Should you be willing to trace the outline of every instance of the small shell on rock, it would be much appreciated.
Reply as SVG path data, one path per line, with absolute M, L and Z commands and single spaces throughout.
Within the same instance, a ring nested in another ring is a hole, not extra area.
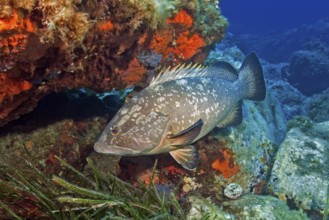
M 224 191 L 224 195 L 229 198 L 232 199 L 236 199 L 241 196 L 242 192 L 243 191 L 241 186 L 235 183 L 230 183 L 232 184 L 227 185 Z

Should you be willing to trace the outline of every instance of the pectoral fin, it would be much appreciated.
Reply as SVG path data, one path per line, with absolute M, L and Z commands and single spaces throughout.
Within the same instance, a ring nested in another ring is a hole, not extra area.
M 198 154 L 197 150 L 194 146 L 190 145 L 186 146 L 170 152 L 171 156 L 180 164 L 186 169 L 188 170 L 192 170 L 196 168 L 198 160 Z
M 240 101 L 233 107 L 229 114 L 225 117 L 223 121 L 221 121 L 219 125 L 216 127 L 220 127 L 220 128 L 229 126 L 233 126 L 241 124 L 243 116 L 242 115 L 242 102 Z
M 194 139 L 198 136 L 201 130 L 203 123 L 204 122 L 200 119 L 194 124 L 188 128 L 176 134 L 172 135 L 168 135 L 167 138 L 169 141 L 171 145 L 187 145 L 192 143 Z

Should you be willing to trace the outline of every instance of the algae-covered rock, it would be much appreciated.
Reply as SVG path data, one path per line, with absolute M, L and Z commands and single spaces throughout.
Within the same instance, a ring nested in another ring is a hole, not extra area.
M 284 141 L 280 146 L 276 156 L 270 180 L 269 188 L 272 192 L 283 200 L 291 200 L 296 206 L 306 210 L 322 211 L 325 207 L 326 201 L 328 194 L 329 174 L 329 170 L 328 166 L 329 162 L 329 122 L 325 122 L 316 124 L 311 124 L 304 119 L 298 119 L 300 120 L 290 124 L 297 126 L 293 128 L 288 132 Z M 305 123 L 297 123 L 301 121 Z
M 226 220 L 235 219 L 233 215 L 227 213 L 221 208 L 217 206 L 208 199 L 195 195 L 193 195 L 188 198 L 188 200 L 191 205 L 191 207 L 186 217 L 187 220 L 209 219 L 217 219 Z
M 93 151 L 92 147 L 101 130 L 106 126 L 108 117 L 113 115 L 119 106 L 120 108 L 120 103 L 115 103 L 113 99 L 110 108 L 105 105 L 104 99 L 101 101 L 98 97 L 77 91 L 69 94 L 63 93 L 53 94 L 44 99 L 35 110 L 35 111 L 23 117 L 19 120 L 11 123 L 0 129 L 0 163 L 9 166 L 14 166 L 18 169 L 25 167 L 24 160 L 28 160 L 46 173 L 51 174 L 60 170 L 60 164 L 55 160 L 55 156 L 60 157 L 78 169 L 82 169 L 86 163 L 85 159 L 91 151 Z M 118 159 L 107 160 L 108 166 L 112 167 L 113 173 L 117 167 L 117 163 Z
M 305 220 L 310 219 L 306 215 L 299 211 L 290 210 L 288 206 L 285 203 L 274 197 L 268 196 L 261 196 L 249 194 L 241 197 L 239 199 L 235 200 L 228 201 L 223 203 L 224 209 L 225 211 L 229 211 L 232 213 L 234 213 L 237 219 L 252 220 L 264 220 L 262 219 L 271 220 Z

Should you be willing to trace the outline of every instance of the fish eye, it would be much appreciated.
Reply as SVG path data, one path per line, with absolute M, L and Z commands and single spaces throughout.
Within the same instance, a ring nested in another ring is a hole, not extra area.
M 116 135 L 119 134 L 120 130 L 118 127 L 111 127 L 111 129 L 110 130 L 112 135 Z

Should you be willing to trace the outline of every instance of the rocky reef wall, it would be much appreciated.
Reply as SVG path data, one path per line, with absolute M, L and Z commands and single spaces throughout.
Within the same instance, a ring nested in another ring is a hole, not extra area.
M 188 0 L 179 1 L 175 0 L 162 1 L 152 0 L 142 1 L 126 0 L 120 1 L 86 0 L 5 0 L 0 2 L 0 127 L 5 124 L 34 109 L 40 99 L 49 93 L 68 89 L 87 87 L 98 92 L 114 89 L 122 89 L 129 85 L 145 86 L 150 76 L 154 74 L 155 69 L 183 62 L 202 62 L 211 46 L 223 38 L 227 22 L 220 14 L 218 7 L 218 1 Z

